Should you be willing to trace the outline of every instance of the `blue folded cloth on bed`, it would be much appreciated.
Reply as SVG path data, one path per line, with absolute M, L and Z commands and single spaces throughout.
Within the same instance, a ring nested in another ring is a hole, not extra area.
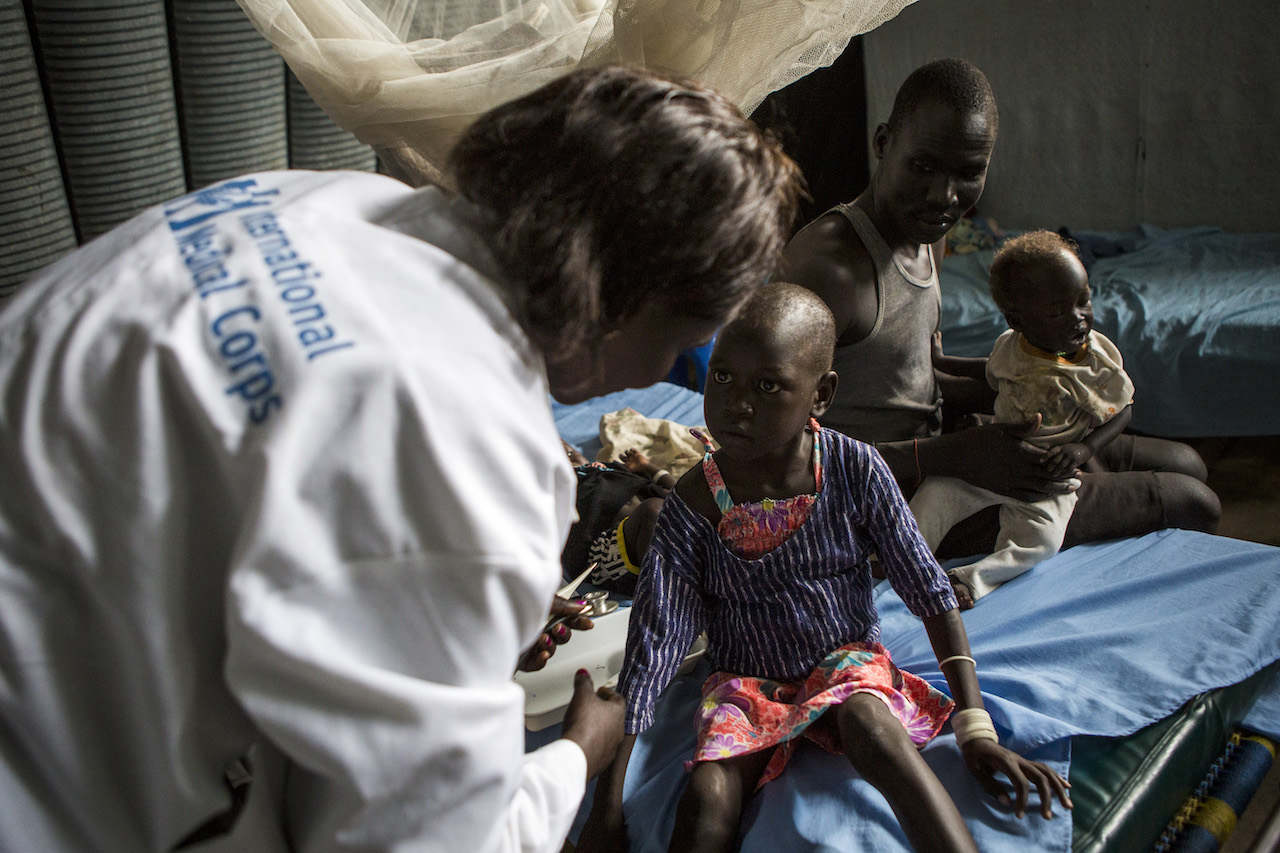
M 981 600 L 964 616 L 986 704 L 1006 745 L 1051 764 L 1067 776 L 1071 735 L 1127 735 L 1172 713 L 1194 695 L 1240 681 L 1280 657 L 1280 548 L 1191 532 L 1167 530 L 1141 537 L 1069 548 Z M 906 842 L 883 798 L 855 774 L 846 760 L 805 743 L 781 777 L 764 787 L 745 812 L 742 850 L 907 851 Z M 625 788 L 633 853 L 665 850 L 685 774 L 680 763 L 693 752 L 693 712 L 698 701 L 701 672 L 672 683 L 659 706 L 659 722 L 638 740 Z M 983 851 L 1068 851 L 1071 840 L 1070 818 L 1043 819 L 1033 810 L 1021 821 L 982 792 L 965 767 L 950 733 L 927 746 L 923 755 L 951 791 Z M 947 689 L 922 627 L 887 584 L 876 588 L 884 641 L 899 666 Z
M 1280 676 L 1273 676 L 1270 685 L 1260 694 L 1253 707 L 1241 722 L 1241 728 L 1267 736 L 1273 740 L 1280 741 Z

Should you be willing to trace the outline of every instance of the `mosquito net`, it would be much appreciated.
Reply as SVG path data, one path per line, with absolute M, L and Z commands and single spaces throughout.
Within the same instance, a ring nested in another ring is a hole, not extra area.
M 475 116 L 498 104 L 527 93 L 578 66 L 623 63 L 690 77 L 716 88 L 748 114 L 771 92 L 835 60 L 853 37 L 888 21 L 913 0 L 512 0 L 237 0 L 258 29 L 271 41 L 313 97 L 336 122 L 376 149 L 391 172 L 415 184 L 436 180 L 450 147 Z

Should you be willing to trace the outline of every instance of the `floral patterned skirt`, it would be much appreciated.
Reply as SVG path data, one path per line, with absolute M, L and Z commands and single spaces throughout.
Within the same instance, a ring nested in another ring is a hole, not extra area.
M 842 703 L 855 693 L 870 693 L 881 699 L 902 722 L 913 742 L 921 748 L 940 732 L 955 702 L 922 679 L 895 667 L 887 650 L 878 643 L 853 642 L 831 652 L 802 682 L 784 682 L 715 672 L 704 682 L 698 718 L 698 742 L 693 760 L 685 763 L 688 770 L 700 761 L 714 761 L 777 747 L 756 788 L 780 775 L 803 734 L 828 751 L 840 754 L 840 745 L 827 727 L 810 727 L 828 709 Z

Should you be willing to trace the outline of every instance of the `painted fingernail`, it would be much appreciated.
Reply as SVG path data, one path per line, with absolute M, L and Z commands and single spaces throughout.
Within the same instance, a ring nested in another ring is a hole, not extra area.
M 554 647 L 554 642 L 550 636 L 544 634 L 541 642 L 544 647 L 548 649 Z
M 580 599 L 582 598 L 571 601 L 570 603 L 576 606 L 582 607 L 586 605 L 586 599 Z
M 557 638 L 564 639 L 568 637 L 570 632 L 568 628 L 563 625 L 559 625 L 554 628 L 554 633 Z
M 589 676 L 589 672 L 584 668 L 579 668 L 576 673 L 576 677 L 584 677 Z

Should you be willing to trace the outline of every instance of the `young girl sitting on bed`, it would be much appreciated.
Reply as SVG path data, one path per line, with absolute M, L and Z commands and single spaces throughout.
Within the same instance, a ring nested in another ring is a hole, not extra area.
M 713 673 L 704 685 L 691 775 L 677 812 L 670 850 L 732 850 L 744 799 L 782 771 L 803 733 L 829 751 L 845 753 L 860 774 L 885 795 L 915 849 L 977 850 L 958 810 L 918 751 L 951 717 L 966 763 L 984 788 L 1008 805 L 1013 801 L 994 776 L 1004 772 L 1017 790 L 1016 811 L 1023 814 L 1031 784 L 1037 786 L 1044 816 L 1051 817 L 1054 797 L 1070 808 L 1066 783 L 1049 768 L 1002 748 L 980 696 L 973 660 L 951 586 L 926 547 L 888 468 L 872 447 L 817 425 L 836 391 L 837 375 L 830 369 L 835 337 L 834 322 L 822 299 L 794 284 L 773 284 L 751 299 L 720 335 L 709 364 L 705 419 L 721 448 L 683 476 L 665 503 L 639 581 L 619 688 L 627 703 L 627 738 L 612 769 L 603 776 L 578 850 L 615 849 L 622 828 L 621 785 L 635 734 L 651 725 L 656 698 L 672 678 L 695 637 L 705 628 Z M 881 644 L 868 556 L 877 553 L 893 586 L 924 624 L 956 702 L 915 676 L 898 670 Z
M 1134 387 L 1124 370 L 1121 355 L 1112 342 L 1094 329 L 1088 275 L 1072 243 L 1055 232 L 1033 231 L 1008 241 L 995 256 L 990 269 L 991 293 L 1010 327 L 994 344 L 990 358 L 958 358 L 945 356 L 935 335 L 934 367 L 944 373 L 990 383 L 997 392 L 994 409 L 997 422 L 1021 425 L 1040 419 L 1039 430 L 1024 439 L 1044 450 L 1043 462 L 1050 476 L 1067 477 L 1082 468 L 1128 426 Z M 987 507 L 1000 505 L 1000 531 L 992 554 L 948 572 L 963 610 L 998 586 L 1058 552 L 1078 497 L 1074 491 L 1024 502 L 950 477 L 928 476 L 909 502 L 927 544 L 935 551 L 953 525 Z

